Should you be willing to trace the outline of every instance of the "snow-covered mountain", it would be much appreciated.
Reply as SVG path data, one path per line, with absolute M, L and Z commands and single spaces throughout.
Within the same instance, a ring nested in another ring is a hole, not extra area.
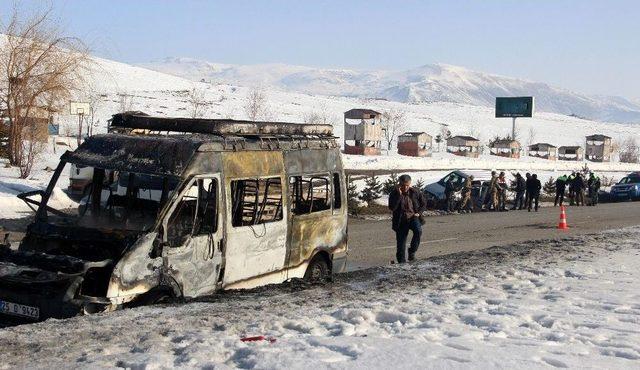
M 483 106 L 493 106 L 496 96 L 513 96 L 532 95 L 536 97 L 537 110 L 613 122 L 640 123 L 640 103 L 619 97 L 590 96 L 551 86 L 547 84 L 474 71 L 461 67 L 442 64 L 427 65 L 403 71 L 364 71 L 344 69 L 328 69 L 280 64 L 243 65 L 220 64 L 188 58 L 167 58 L 160 61 L 141 64 L 143 67 L 193 80 L 247 86 L 261 86 L 295 92 L 317 95 L 348 96 L 386 99 L 405 103 L 446 102 Z

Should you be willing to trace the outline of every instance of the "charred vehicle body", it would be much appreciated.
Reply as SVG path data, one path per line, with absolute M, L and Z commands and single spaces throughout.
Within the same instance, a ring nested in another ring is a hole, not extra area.
M 224 120 L 157 118 L 138 113 L 124 113 L 112 116 L 110 133 L 91 137 L 76 150 L 64 154 L 46 190 L 22 194 L 21 198 L 38 208 L 34 219 L 17 251 L 0 246 L 0 313 L 35 320 L 112 310 L 129 305 L 153 303 L 169 298 L 193 298 L 212 294 L 219 290 L 249 288 L 299 278 L 322 279 L 345 268 L 347 252 L 347 220 L 345 178 L 339 150 L 331 126 Z M 71 165 L 94 168 L 92 178 L 77 206 L 69 209 L 54 209 L 49 201 L 66 167 Z

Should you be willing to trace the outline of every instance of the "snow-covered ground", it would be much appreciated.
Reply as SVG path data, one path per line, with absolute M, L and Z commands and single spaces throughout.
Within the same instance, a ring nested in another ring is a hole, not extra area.
M 141 308 L 85 317 L 0 329 L 0 368 L 67 368 L 80 367 L 173 368 L 388 368 L 537 368 L 560 367 L 583 368 L 637 368 L 640 364 L 640 292 L 637 286 L 640 276 L 640 226 L 557 241 L 549 240 L 440 257 L 412 264 L 383 267 L 339 275 L 334 283 L 301 289 L 299 284 L 222 294 L 207 302 Z M 241 337 L 266 336 L 266 341 L 242 342 Z

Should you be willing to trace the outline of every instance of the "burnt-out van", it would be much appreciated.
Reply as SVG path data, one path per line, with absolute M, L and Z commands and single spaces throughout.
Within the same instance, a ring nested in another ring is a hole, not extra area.
M 35 320 L 112 310 L 121 307 L 159 302 L 168 299 L 189 299 L 213 294 L 220 290 L 250 288 L 300 278 L 315 280 L 325 279 L 345 268 L 347 253 L 347 209 L 345 179 L 340 151 L 329 125 L 151 117 L 138 113 L 115 114 L 111 121 L 112 133 L 89 137 L 76 151 L 64 153 L 46 190 L 20 195 L 24 200 L 37 207 L 35 219 L 17 250 L 0 247 L 0 313 Z M 93 169 L 92 178 L 77 206 L 57 210 L 49 202 L 53 191 L 70 165 Z M 144 130 L 145 135 L 133 134 L 132 130 Z

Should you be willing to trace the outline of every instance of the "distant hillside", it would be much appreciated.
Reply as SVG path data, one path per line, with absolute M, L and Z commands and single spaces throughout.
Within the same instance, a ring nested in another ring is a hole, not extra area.
M 362 71 L 343 69 L 326 69 L 280 64 L 242 65 L 219 64 L 188 58 L 167 58 L 161 61 L 141 64 L 143 67 L 193 80 L 247 86 L 259 85 L 289 91 L 317 95 L 374 97 L 409 103 L 434 102 L 448 102 L 493 107 L 495 96 L 535 95 L 537 110 L 611 122 L 640 123 L 640 103 L 620 97 L 591 96 L 553 87 L 547 84 L 473 71 L 460 67 L 442 64 L 428 65 L 404 71 Z

